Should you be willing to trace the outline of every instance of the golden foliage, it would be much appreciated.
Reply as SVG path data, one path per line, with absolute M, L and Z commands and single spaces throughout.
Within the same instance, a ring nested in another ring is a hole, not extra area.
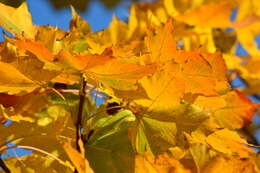
M 41 164 L 40 171 L 59 172 L 70 172 L 75 169 L 79 172 L 102 172 L 171 173 L 191 173 L 238 172 L 255 173 L 260 171 L 257 167 L 258 155 L 238 132 L 251 122 L 254 114 L 259 106 L 248 99 L 245 94 L 259 94 L 259 51 L 254 40 L 259 31 L 259 2 L 244 0 L 199 0 L 184 1 L 176 0 L 162 0 L 152 3 L 141 3 L 131 6 L 128 24 L 114 17 L 109 27 L 105 30 L 93 33 L 87 23 L 72 9 L 72 18 L 69 32 L 47 26 L 36 26 L 32 24 L 31 17 L 25 3 L 16 9 L 0 4 L 0 25 L 14 35 L 14 39 L 5 35 L 5 40 L 0 46 L 0 117 L 1 123 L 12 120 L 9 126 L 0 123 L 0 152 L 5 154 L 11 142 L 16 148 L 23 147 L 33 149 L 33 154 L 15 160 L 11 157 L 4 159 L 7 167 L 17 172 L 28 171 L 39 172 L 37 165 Z M 230 85 L 235 76 L 242 78 L 248 87 L 239 91 Z M 249 53 L 248 57 L 242 58 L 235 55 L 235 49 L 239 41 Z M 92 97 L 85 96 L 84 92 L 93 97 L 101 97 L 105 103 L 97 107 Z M 231 21 L 230 16 L 235 7 L 238 11 L 236 19 Z M 80 149 L 74 149 L 74 145 L 78 146 L 81 141 Z M 21 166 L 20 160 L 29 167 Z M 81 84 L 87 81 L 86 88 Z M 80 140 L 76 138 L 80 132 Z M 233 28 L 229 33 L 228 28 Z

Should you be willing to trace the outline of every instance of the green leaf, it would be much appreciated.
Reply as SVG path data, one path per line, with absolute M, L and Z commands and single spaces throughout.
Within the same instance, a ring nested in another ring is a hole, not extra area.
M 169 148 L 175 145 L 176 145 L 176 140 L 177 130 L 176 123 L 172 122 L 165 122 L 145 117 L 143 117 L 139 120 L 142 121 L 137 125 L 138 130 L 137 135 L 137 148 L 140 151 L 136 150 L 142 154 L 146 151 L 147 151 L 151 150 L 154 155 L 156 155 L 160 154 L 165 151 Z
M 134 171 L 134 153 L 132 147 L 131 142 L 128 137 L 128 129 L 134 125 L 135 116 L 129 111 L 125 110 L 113 116 L 104 117 L 97 121 L 96 128 L 93 135 L 90 139 L 85 145 L 86 149 L 86 156 L 90 163 L 90 165 L 96 173 L 101 173 L 105 172 L 110 173 L 118 173 L 125 172 L 130 173 Z

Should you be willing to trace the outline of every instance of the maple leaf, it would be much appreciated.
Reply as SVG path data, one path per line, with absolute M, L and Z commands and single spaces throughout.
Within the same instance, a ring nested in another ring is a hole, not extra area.
M 134 166 L 134 152 L 133 152 L 130 140 L 128 138 L 128 128 L 133 125 L 134 116 L 131 112 L 127 111 L 122 111 L 112 117 L 108 117 L 102 113 L 94 117 L 94 121 L 93 126 L 94 133 L 89 139 L 84 148 L 89 152 L 86 152 L 86 156 L 89 161 L 91 166 L 95 172 L 116 172 L 120 171 L 127 172 L 133 172 Z
M 151 151 L 154 155 L 157 155 L 165 151 L 172 146 L 176 145 L 176 141 L 177 129 L 176 123 L 172 122 L 167 122 L 159 121 L 154 119 L 143 117 L 137 123 L 135 132 L 136 134 L 132 137 L 136 138 L 134 139 L 136 147 L 138 153 L 143 154 L 147 151 Z
M 1 92 L 6 92 L 10 94 L 16 94 L 24 92 L 30 92 L 37 88 L 46 87 L 48 82 L 59 74 L 57 71 L 44 69 L 44 63 L 32 55 L 23 54 L 22 56 L 19 56 L 21 52 L 18 50 L 8 41 L 8 42 L 2 45 L 2 50 L 0 50 L 1 63 L 2 71 L 2 77 L 3 83 L 2 88 L 3 88 Z
M 18 40 L 15 42 L 15 46 L 16 46 L 21 49 L 24 49 L 31 52 L 32 53 L 38 58 L 44 62 L 45 61 L 52 61 L 54 57 L 54 56 L 46 47 L 41 44 L 29 39 L 24 39 L 26 40 Z
M 171 38 L 172 34 L 172 30 L 171 23 L 167 23 L 164 28 L 163 31 L 154 36 L 147 38 L 147 45 L 151 52 L 150 59 L 144 59 L 147 61 L 152 61 L 163 63 L 160 70 L 149 77 L 146 77 L 140 80 L 141 85 L 146 91 L 152 102 L 147 102 L 145 106 L 155 106 L 159 109 L 174 109 L 174 106 L 179 104 L 185 93 L 200 94 L 207 96 L 219 95 L 218 94 L 217 90 L 222 92 L 229 89 L 225 73 L 226 69 L 224 61 L 219 53 L 212 54 L 208 53 L 202 53 L 199 51 L 188 51 L 177 50 L 175 41 Z M 157 45 L 152 49 L 151 45 Z
M 237 91 L 232 91 L 227 93 L 227 94 L 220 97 L 201 97 L 200 95 L 194 103 L 196 105 L 205 109 L 212 109 L 214 118 L 216 119 L 216 121 L 220 126 L 230 128 L 240 128 L 244 126 L 245 124 L 249 123 L 257 107 L 257 105 L 248 100 L 244 95 Z
M 1 77 L 0 82 L 1 86 L 0 88 L 0 92 L 6 92 L 10 94 L 17 94 L 23 91 L 30 92 L 39 87 L 37 84 L 25 76 L 21 73 L 15 68 L 9 64 L 8 63 L 0 62 L 0 68 L 1 66 L 0 73 Z
M 159 27 L 156 35 L 151 32 L 148 35 L 145 39 L 145 42 L 147 46 L 148 50 L 150 54 L 149 58 L 149 62 L 165 62 L 169 60 L 171 60 L 175 58 L 174 54 L 178 53 L 177 52 L 177 46 L 173 36 L 173 26 L 171 22 L 169 22 L 163 27 Z
M 53 107 L 49 107 L 47 113 L 46 110 L 41 110 L 43 111 L 33 116 L 38 116 L 37 120 L 34 123 L 22 121 L 21 123 L 13 122 L 8 126 L 2 125 L 0 126 L 1 130 L 7 132 L 1 136 L 0 143 L 1 143 L 1 147 L 5 148 L 5 144 L 11 142 L 15 144 L 34 147 L 46 151 L 50 153 L 57 150 L 59 155 L 65 156 L 65 153 L 60 143 L 63 142 L 67 142 L 74 139 L 75 132 L 74 127 L 72 120 L 70 116 L 68 116 L 68 111 L 64 110 L 63 106 L 58 106 L 56 111 L 53 110 Z M 49 123 L 45 124 L 42 121 L 48 117 L 51 117 L 53 124 Z M 27 130 L 22 130 L 25 126 Z
M 80 71 L 84 71 L 95 67 L 96 66 L 101 66 L 114 59 L 111 55 L 110 51 L 109 50 L 105 51 L 100 55 L 79 56 L 73 56 L 68 53 L 68 52 L 61 50 L 55 57 L 55 62 L 60 64 L 68 68 L 73 68 L 76 70 Z
M 55 57 L 55 63 L 59 65 L 64 67 L 69 70 L 74 69 L 77 71 L 84 72 L 87 76 L 96 80 L 99 80 L 105 84 L 114 88 L 122 87 L 123 86 L 129 86 L 125 89 L 132 87 L 132 83 L 136 83 L 137 80 L 143 77 L 153 73 L 156 71 L 156 64 L 144 65 L 140 65 L 132 63 L 124 62 L 120 62 L 120 59 L 113 57 L 110 48 L 107 48 L 101 55 L 79 56 L 71 56 L 68 52 L 62 51 L 58 53 Z
M 237 15 L 236 19 L 233 23 L 237 33 L 238 39 L 246 50 L 252 55 L 259 55 L 259 52 L 257 48 L 257 44 L 255 42 L 254 38 L 259 34 L 260 20 L 259 13 L 257 9 L 259 9 L 259 3 L 256 3 L 256 1 L 249 2 L 247 1 L 243 1 L 240 5 L 240 7 L 237 13 Z
M 231 10 L 236 6 L 229 2 L 220 1 L 220 2 L 213 4 L 204 4 L 195 9 L 194 9 L 176 17 L 178 21 L 179 20 L 182 21 L 190 25 L 195 25 L 201 27 L 227 27 L 231 26 L 230 18 Z M 221 11 L 221 13 L 218 12 Z
M 65 48 L 69 46 L 66 44 L 68 33 L 68 32 L 58 28 L 54 28 L 49 26 L 40 26 L 42 27 L 38 27 L 37 33 L 34 38 L 35 39 L 27 40 L 22 40 L 25 41 L 29 41 L 33 42 L 34 41 L 41 44 L 47 48 L 48 50 L 49 51 L 53 53 L 58 53 L 60 50 Z M 47 55 L 49 54 L 48 52 Z M 29 42 L 28 44 L 30 44 Z
M 245 158 L 249 156 L 253 153 L 252 149 L 251 149 L 246 146 L 247 142 L 234 132 L 231 131 L 226 129 L 225 129 L 214 132 L 207 137 L 206 142 L 216 150 L 220 152 L 224 153 L 228 155 L 237 155 L 242 158 Z M 218 139 L 222 138 L 221 139 L 221 140 Z
M 0 99 L 0 103 L 2 99 L 2 104 L 4 107 L 1 106 L 1 116 L 5 117 L 7 119 L 20 122 L 19 121 L 23 120 L 31 122 L 35 122 L 35 117 L 31 115 L 39 112 L 45 107 L 48 102 L 47 99 L 48 97 L 40 95 L 38 91 L 33 91 L 33 92 L 18 96 L 13 95 L 1 94 Z M 3 99 L 5 99 L 5 102 L 3 102 Z
M 137 173 L 166 173 L 174 171 L 175 172 L 190 173 L 190 171 L 188 169 L 184 168 L 182 164 L 179 161 L 172 158 L 168 155 L 165 153 L 164 153 L 160 155 L 155 158 L 153 158 L 148 154 L 146 153 L 144 157 L 140 156 L 141 155 L 136 155 L 135 160 L 136 164 L 135 165 L 135 169 Z
M 3 4 L 1 2 L 0 7 L 1 14 L 0 17 L 0 25 L 4 28 L 10 32 L 15 35 L 18 34 L 23 34 L 27 37 L 32 38 L 35 36 L 37 29 L 37 27 L 33 25 L 30 13 L 29 12 L 26 3 L 22 3 L 17 9 Z
M 220 171 L 224 173 L 233 173 L 240 172 L 251 173 L 255 173 L 259 171 L 255 166 L 252 161 L 254 160 L 252 159 L 240 159 L 229 157 L 225 158 L 219 157 L 215 157 L 217 158 L 212 159 L 202 172 L 203 173 L 216 173 Z
M 70 31 L 73 32 L 77 32 L 82 35 L 85 35 L 91 32 L 91 30 L 90 25 L 77 14 L 76 10 L 72 7 L 71 8 L 72 14 L 72 18 L 70 22 Z
M 112 60 L 103 65 L 97 66 L 86 71 L 87 74 L 93 75 L 99 78 L 106 77 L 123 80 L 127 80 L 131 81 L 132 80 L 136 80 L 153 73 L 156 71 L 156 66 L 155 64 L 147 65 L 140 65 L 131 63 L 121 62 L 115 59 L 112 59 Z
M 202 172 L 204 167 L 217 155 L 214 151 L 212 151 L 208 148 L 206 144 L 196 143 L 194 145 L 193 143 L 189 149 L 190 153 L 191 153 L 192 157 L 193 158 L 197 168 L 197 172 Z

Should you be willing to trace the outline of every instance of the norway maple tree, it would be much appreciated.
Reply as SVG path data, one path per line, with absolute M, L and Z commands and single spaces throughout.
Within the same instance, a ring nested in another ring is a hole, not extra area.
M 162 0 L 157 2 L 136 4 L 131 7 L 129 19 L 127 23 L 121 21 L 114 17 L 108 29 L 92 33 L 89 24 L 80 17 L 73 8 L 69 32 L 54 27 L 34 25 L 25 3 L 16 9 L 0 3 L 0 25 L 15 37 L 4 35 L 5 42 L 0 43 L 0 154 L 8 154 L 7 149 L 20 148 L 32 150 L 32 153 L 21 157 L 10 156 L 0 160 L 0 165 L 3 172 L 42 172 L 117 173 L 121 172 L 152 173 L 213 173 L 217 172 L 230 173 L 259 173 L 259 156 L 245 136 L 242 136 L 241 129 L 250 124 L 259 105 L 249 100 L 246 95 L 258 96 L 260 85 L 260 53 L 255 42 L 255 36 L 260 34 L 260 3 L 256 0 L 204 0 L 196 1 Z M 239 90 L 231 88 L 230 82 L 237 77 L 241 78 L 247 86 Z M 238 57 L 234 52 L 239 42 L 250 54 L 245 57 Z M 237 9 L 237 15 L 235 21 L 230 21 L 231 13 Z M 100 105 L 95 103 L 96 98 L 100 98 L 105 102 Z M 12 121 L 8 124 L 4 124 L 8 120 Z

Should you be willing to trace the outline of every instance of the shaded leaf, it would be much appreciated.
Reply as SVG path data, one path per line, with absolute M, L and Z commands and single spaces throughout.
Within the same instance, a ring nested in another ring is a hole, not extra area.
M 217 173 L 220 171 L 224 173 L 235 173 L 239 172 L 250 173 L 255 173 L 259 171 L 256 167 L 254 163 L 253 159 L 245 159 L 229 158 L 217 157 L 210 161 L 210 162 L 205 168 L 202 173 Z
M 142 154 L 147 151 L 151 150 L 151 152 L 155 155 L 157 155 L 165 151 L 172 146 L 176 145 L 176 140 L 177 130 L 176 123 L 172 122 L 166 122 L 160 121 L 153 119 L 144 117 L 139 120 L 140 121 L 138 125 L 138 130 L 135 141 L 136 141 L 136 145 L 139 145 L 139 147 L 136 147 L 138 152 Z
M 105 117 L 97 122 L 97 126 L 94 130 L 94 133 L 86 144 L 85 146 L 86 152 L 86 156 L 88 159 L 91 167 L 93 168 L 94 172 L 100 173 L 105 171 L 106 172 L 116 173 L 123 172 L 133 172 L 134 166 L 134 154 L 130 140 L 128 138 L 128 128 L 133 126 L 133 115 L 128 111 L 122 111 L 112 117 Z
M 71 169 L 62 165 L 58 162 L 52 158 L 41 154 L 35 153 L 31 153 L 33 154 L 23 156 L 19 158 L 15 157 L 10 157 L 5 159 L 5 162 L 8 166 L 12 172 L 21 173 L 28 172 L 37 173 L 35 172 L 43 173 L 47 173 L 45 172 L 52 173 L 62 172 L 67 173 L 72 173 Z
M 73 148 L 72 148 L 70 144 L 66 143 L 64 144 L 64 148 L 66 152 L 75 166 L 78 172 L 81 173 L 93 173 L 93 171 L 89 165 L 88 161 L 77 151 Z
M 178 161 L 172 158 L 165 153 L 162 154 L 154 158 L 147 154 L 143 157 L 139 155 L 136 155 L 135 160 L 135 172 L 138 173 L 170 173 L 168 172 L 177 173 L 190 173 L 190 171 L 189 170 L 184 168 L 182 164 Z

